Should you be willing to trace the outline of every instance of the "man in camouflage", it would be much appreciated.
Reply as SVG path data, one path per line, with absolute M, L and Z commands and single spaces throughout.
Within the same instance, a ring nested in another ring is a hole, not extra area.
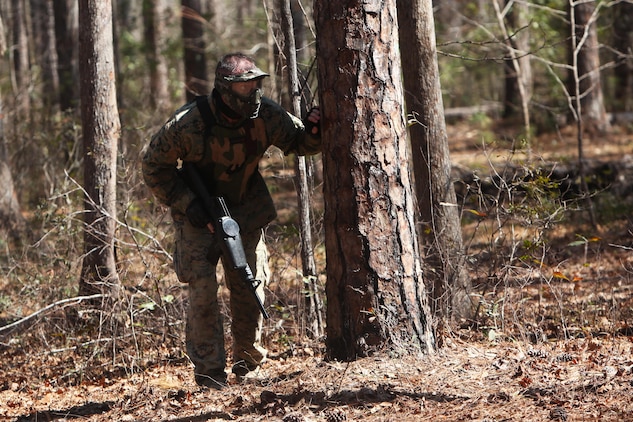
M 143 156 L 142 165 L 144 180 L 158 200 L 170 207 L 175 227 L 174 269 L 180 281 L 189 285 L 189 303 L 186 327 L 186 345 L 189 356 L 194 365 L 195 381 L 202 386 L 221 388 L 226 384 L 226 361 L 222 315 L 218 305 L 216 267 L 219 259 L 224 261 L 218 241 L 213 234 L 210 216 L 178 170 L 178 162 L 195 164 L 211 195 L 224 197 L 232 216 L 240 224 L 242 240 L 247 260 L 257 280 L 263 281 L 256 292 L 264 303 L 263 286 L 269 278 L 268 257 L 262 229 L 277 216 L 271 196 L 258 169 L 259 161 L 269 146 L 275 145 L 286 154 L 293 153 L 303 155 L 320 153 L 321 145 L 319 127 L 320 116 L 318 108 L 312 109 L 304 122 L 291 115 L 270 99 L 261 95 L 261 81 L 268 75 L 256 66 L 253 59 L 240 53 L 225 55 L 219 62 L 216 69 L 214 90 L 207 98 L 213 121 L 208 122 L 195 101 L 181 107 L 152 138 Z M 261 344 L 262 318 L 255 299 L 237 273 L 223 265 L 230 296 L 233 372 L 240 379 L 259 368 L 266 356 L 266 350 Z

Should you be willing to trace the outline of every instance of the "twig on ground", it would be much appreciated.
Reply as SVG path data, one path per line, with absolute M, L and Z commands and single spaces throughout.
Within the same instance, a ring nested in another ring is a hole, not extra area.
M 60 306 L 73 302 L 72 305 L 77 304 L 85 300 L 95 299 L 107 296 L 103 294 L 95 294 L 93 295 L 85 296 L 81 296 L 63 299 L 48 305 L 40 310 L 36 311 L 25 317 L 19 320 L 1 327 L 0 328 L 0 336 L 4 336 L 11 331 L 17 329 L 22 326 L 29 321 L 50 311 Z

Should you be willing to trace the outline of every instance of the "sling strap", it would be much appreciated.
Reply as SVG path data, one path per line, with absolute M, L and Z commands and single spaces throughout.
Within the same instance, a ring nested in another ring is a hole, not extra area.
M 212 129 L 216 122 L 215 118 L 210 107 L 207 96 L 202 95 L 195 98 L 196 105 L 200 113 L 205 124 L 205 135 L 208 136 L 211 134 Z

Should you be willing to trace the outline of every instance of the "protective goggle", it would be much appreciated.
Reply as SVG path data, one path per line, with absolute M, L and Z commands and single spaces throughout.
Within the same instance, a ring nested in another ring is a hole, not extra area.
M 216 75 L 215 85 L 217 90 L 227 98 L 227 104 L 229 107 L 243 116 L 253 119 L 257 117 L 261 104 L 261 99 L 263 94 L 262 87 L 262 81 L 264 77 L 270 75 L 255 67 L 241 74 L 229 75 Z M 238 93 L 232 89 L 232 84 L 238 82 L 247 82 L 250 81 L 257 81 L 256 86 L 246 95 Z
M 253 67 L 253 68 L 245 72 L 239 74 L 229 75 L 216 75 L 216 78 L 219 78 L 229 83 L 238 82 L 244 82 L 257 79 L 260 79 L 270 75 L 268 74 L 257 67 Z

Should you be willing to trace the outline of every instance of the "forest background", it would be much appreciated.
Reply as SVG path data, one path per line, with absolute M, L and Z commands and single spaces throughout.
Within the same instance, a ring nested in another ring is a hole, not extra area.
M 117 270 L 125 292 L 125 317 L 117 327 L 103 327 L 103 312 L 83 308 L 76 300 L 83 255 L 82 145 L 79 90 L 76 7 L 73 2 L 11 0 L 0 2 L 5 50 L 1 71 L 2 107 L 2 213 L 0 319 L 4 328 L 35 313 L 15 331 L 2 331 L 3 414 L 18 419 L 61 418 L 64 413 L 96 419 L 160 417 L 186 420 L 303 418 L 388 420 L 394 411 L 420 418 L 497 419 L 514 415 L 536 420 L 572 418 L 625 420 L 631 409 L 625 398 L 632 393 L 631 326 L 631 166 L 632 36 L 633 8 L 629 2 L 592 2 L 598 61 L 592 74 L 600 76 L 586 94 L 602 104 L 586 108 L 585 127 L 576 124 L 569 80 L 573 70 L 567 2 L 509 2 L 497 11 L 490 2 L 449 1 L 434 5 L 441 84 L 468 267 L 474 287 L 477 315 L 447 328 L 437 358 L 382 364 L 376 359 L 349 365 L 322 362 L 323 345 L 304 318 L 306 281 L 301 269 L 293 162 L 272 150 L 263 168 L 281 215 L 267 231 L 275 282 L 268 288 L 273 320 L 266 327 L 265 342 L 272 352 L 271 367 L 279 372 L 275 380 L 246 394 L 241 386 L 215 397 L 191 387 L 182 343 L 186 291 L 171 272 L 172 237 L 167 209 L 156 204 L 139 177 L 139 152 L 172 111 L 186 101 L 186 89 L 204 92 L 217 59 L 226 52 L 241 50 L 252 54 L 272 75 L 267 94 L 288 105 L 283 40 L 279 35 L 278 2 L 190 2 L 199 12 L 175 2 L 115 1 L 113 7 L 117 97 L 121 127 L 117 168 Z M 314 36 L 310 5 L 293 2 L 295 22 L 303 23 L 305 45 L 299 45 L 304 89 L 317 97 Z M 315 248 L 321 296 L 325 276 L 319 160 L 310 161 Z M 530 61 L 529 116 L 526 120 L 518 86 L 511 84 L 509 42 Z M 152 77 L 158 58 L 149 47 L 148 3 L 162 5 L 158 19 L 167 35 L 157 47 L 167 76 L 158 85 Z M 204 47 L 203 61 L 208 78 L 185 80 L 183 53 L 188 41 Z M 202 39 L 183 41 L 182 33 L 193 21 L 201 25 Z M 578 178 L 578 155 L 584 153 L 586 178 Z

